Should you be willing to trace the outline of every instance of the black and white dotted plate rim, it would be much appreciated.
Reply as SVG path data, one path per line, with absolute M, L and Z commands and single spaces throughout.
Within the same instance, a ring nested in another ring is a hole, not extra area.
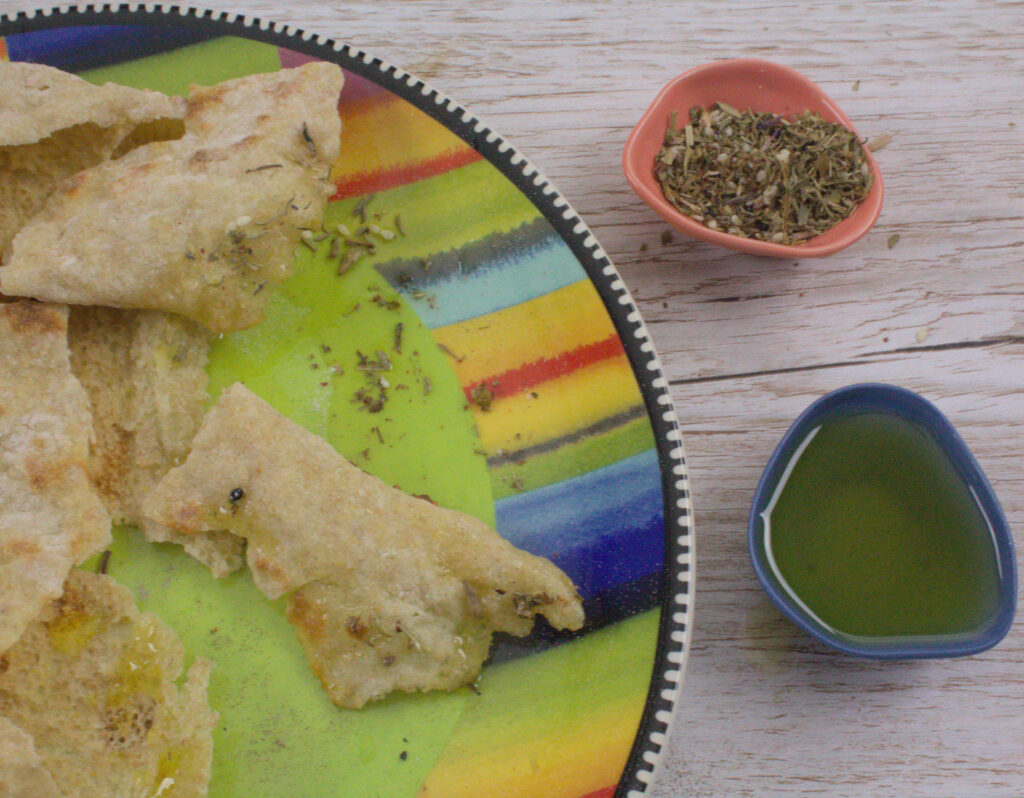
M 464 107 L 411 74 L 351 45 L 295 27 L 247 15 L 183 6 L 146 3 L 73 5 L 9 13 L 0 17 L 0 36 L 73 25 L 157 24 L 194 27 L 214 35 L 236 35 L 263 41 L 335 63 L 382 86 L 426 112 L 478 151 L 533 202 L 578 258 L 602 298 L 625 349 L 644 398 L 655 439 L 662 477 L 666 530 L 665 566 L 662 576 L 662 611 L 653 673 L 640 725 L 614 798 L 640 798 L 648 792 L 663 761 L 676 703 L 679 699 L 692 632 L 695 552 L 693 517 L 684 448 L 667 381 L 650 336 L 633 299 L 614 265 L 572 206 L 529 159 Z

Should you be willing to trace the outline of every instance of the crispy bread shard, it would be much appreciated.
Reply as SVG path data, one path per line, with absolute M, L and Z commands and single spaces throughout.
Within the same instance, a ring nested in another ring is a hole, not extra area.
M 0 716 L 0 798 L 58 798 L 59 793 L 51 775 L 44 765 L 35 748 L 32 737 L 16 726 L 7 718 Z
M 539 613 L 558 628 L 579 629 L 584 618 L 580 600 L 570 580 L 551 562 L 516 549 L 480 520 L 408 495 L 357 469 L 325 442 L 278 413 L 241 384 L 227 389 L 206 417 L 184 465 L 170 471 L 145 502 L 145 513 L 166 525 L 188 533 L 225 528 L 248 540 L 247 559 L 257 585 L 272 599 L 292 590 L 287 611 L 314 668 L 335 703 L 356 708 L 393 690 L 451 689 L 473 680 L 487 654 L 493 631 L 525 635 Z
M 171 138 L 181 134 L 180 119 L 184 112 L 184 100 L 152 91 L 139 90 L 110 83 L 100 86 L 95 86 L 75 76 L 44 65 L 0 61 L 0 253 L 4 250 L 24 223 L 41 209 L 60 181 L 77 172 L 96 165 L 134 145 L 158 138 Z
M 155 91 L 136 89 L 111 83 L 96 86 L 74 75 L 46 65 L 3 61 L 0 65 L 0 145 L 9 146 L 33 144 L 41 141 L 59 130 L 90 122 L 101 128 L 121 128 L 123 136 L 139 124 L 162 118 L 180 118 L 184 109 L 180 98 L 172 98 Z
M 247 328 L 259 322 L 272 287 L 287 278 L 302 230 L 319 228 L 329 189 L 328 172 L 339 152 L 340 118 L 336 108 L 343 77 L 337 65 L 312 62 L 299 68 L 232 80 L 210 88 L 194 87 L 189 97 L 182 139 L 151 143 L 67 179 L 13 241 L 0 271 L 2 293 L 74 304 L 161 310 L 191 318 L 216 331 Z
M 223 531 L 184 535 L 141 516 L 141 501 L 170 468 L 183 462 L 206 409 L 208 379 L 206 372 L 210 334 L 196 322 L 157 311 L 138 311 L 90 306 L 71 307 L 68 332 L 72 371 L 88 392 L 95 434 L 91 449 L 90 474 L 115 521 L 138 525 L 151 541 L 180 543 L 191 555 L 208 565 L 217 577 L 242 567 L 242 539 Z
M 67 341 L 67 308 L 27 301 L 0 304 L 0 653 L 7 649 L 48 601 L 59 596 L 69 569 L 110 542 L 110 519 L 87 474 L 91 421 L 86 393 L 70 371 Z
M 62 597 L 49 603 L 14 646 L 0 658 L 0 713 L 33 738 L 36 752 L 64 796 L 135 798 L 193 798 L 206 795 L 212 754 L 212 729 L 216 719 L 206 700 L 209 662 L 195 660 L 182 687 L 175 684 L 182 672 L 183 646 L 174 633 L 154 616 L 139 612 L 129 591 L 108 577 L 73 569 Z

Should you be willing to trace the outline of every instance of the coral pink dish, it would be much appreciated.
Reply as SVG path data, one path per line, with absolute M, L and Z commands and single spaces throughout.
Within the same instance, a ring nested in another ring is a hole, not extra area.
M 852 122 L 821 88 L 791 68 L 758 59 L 732 59 L 703 65 L 683 73 L 663 88 L 630 135 L 623 153 L 623 167 L 627 180 L 645 202 L 676 229 L 691 237 L 745 253 L 791 258 L 826 256 L 849 246 L 865 234 L 878 218 L 883 200 L 883 182 L 877 163 L 870 151 L 865 148 L 867 162 L 873 176 L 872 186 L 867 197 L 851 215 L 827 231 L 798 245 L 785 245 L 747 238 L 711 229 L 680 212 L 666 200 L 654 175 L 654 160 L 661 147 L 671 112 L 677 112 L 680 125 L 687 123 L 689 109 L 694 106 L 709 108 L 717 101 L 723 101 L 738 109 L 795 116 L 806 110 L 814 111 L 823 119 L 840 124 L 856 132 Z

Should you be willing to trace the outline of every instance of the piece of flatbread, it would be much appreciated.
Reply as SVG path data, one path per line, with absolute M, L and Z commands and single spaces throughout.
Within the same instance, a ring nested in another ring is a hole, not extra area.
M 216 331 L 248 328 L 260 320 L 271 289 L 288 277 L 302 231 L 319 229 L 330 189 L 329 170 L 339 153 L 340 117 L 336 108 L 343 77 L 337 65 L 316 62 L 294 69 L 236 79 L 210 88 L 193 87 L 184 120 L 186 134 L 180 139 L 149 144 L 67 179 L 15 238 L 0 270 L 0 292 L 74 304 L 161 310 L 191 318 Z
M 72 371 L 88 392 L 95 434 L 91 449 L 90 474 L 115 521 L 138 525 L 150 540 L 181 544 L 192 556 L 208 565 L 217 577 L 225 575 L 243 566 L 243 540 L 225 531 L 185 535 L 143 517 L 141 507 L 142 500 L 170 468 L 183 462 L 204 414 L 207 400 L 209 332 L 193 321 L 157 311 L 139 311 L 93 306 L 72 306 L 68 331 Z
M 247 559 L 257 586 L 271 599 L 290 591 L 288 612 L 315 671 L 336 704 L 356 708 L 393 690 L 451 689 L 474 680 L 487 654 L 494 630 L 522 636 L 530 631 L 535 615 L 544 615 L 556 628 L 579 629 L 583 620 L 582 604 L 570 580 L 553 563 L 513 547 L 482 521 L 407 494 L 356 468 L 324 441 L 280 414 L 241 384 L 227 389 L 206 417 L 184 465 L 171 470 L 145 502 L 144 511 L 159 522 L 188 533 L 225 528 L 247 540 Z
M 135 798 L 194 798 L 206 795 L 212 756 L 212 730 L 217 717 L 207 704 L 206 691 L 210 667 L 206 660 L 194 661 L 181 688 L 176 683 L 182 672 L 184 648 L 178 637 L 155 616 L 139 612 L 130 592 L 109 577 L 75 569 L 68 578 L 63 595 L 49 604 L 16 644 L 0 658 L 0 713 L 33 738 L 36 752 L 64 796 Z
M 25 222 L 41 209 L 58 184 L 69 176 L 147 141 L 180 136 L 183 131 L 180 120 L 184 112 L 184 100 L 153 91 L 139 90 L 110 83 L 98 87 L 68 73 L 45 65 L 0 61 L 0 253 L 5 249 Z
M 20 301 L 0 304 L 0 653 L 9 647 L 48 601 L 58 596 L 70 568 L 110 543 L 110 520 L 102 502 L 93 489 L 87 473 L 91 419 L 86 393 L 70 372 L 67 338 L 67 307 Z
M 59 793 L 51 775 L 44 765 L 35 748 L 33 738 L 6 718 L 0 715 L 0 798 L 58 798 Z

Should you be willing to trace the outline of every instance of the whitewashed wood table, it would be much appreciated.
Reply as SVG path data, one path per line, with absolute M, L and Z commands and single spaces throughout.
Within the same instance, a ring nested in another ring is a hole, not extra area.
M 578 209 L 618 266 L 647 320 L 670 380 L 692 472 L 698 546 L 695 634 L 670 752 L 652 794 L 656 798 L 735 795 L 992 796 L 1024 794 L 1024 616 L 997 649 L 968 659 L 897 663 L 858 662 L 817 645 L 786 621 L 761 592 L 748 561 L 744 536 L 748 506 L 764 461 L 791 421 L 815 397 L 841 385 L 870 380 L 893 382 L 924 394 L 949 416 L 975 453 L 1002 501 L 1020 550 L 1024 551 L 1024 61 L 1024 4 L 1008 2 L 717 3 L 607 2 L 310 2 L 306 0 L 225 1 L 214 8 L 256 15 L 345 40 L 409 70 L 464 104 L 536 162 Z M 666 226 L 630 192 L 618 164 L 628 131 L 663 84 L 684 69 L 713 59 L 756 55 L 793 66 L 823 86 L 867 136 L 893 132 L 893 142 L 878 154 L 886 185 L 886 203 L 874 231 L 851 248 L 825 260 L 781 261 L 743 256 L 682 239 L 661 243 Z M 0 13 L 38 4 L 0 0 Z

